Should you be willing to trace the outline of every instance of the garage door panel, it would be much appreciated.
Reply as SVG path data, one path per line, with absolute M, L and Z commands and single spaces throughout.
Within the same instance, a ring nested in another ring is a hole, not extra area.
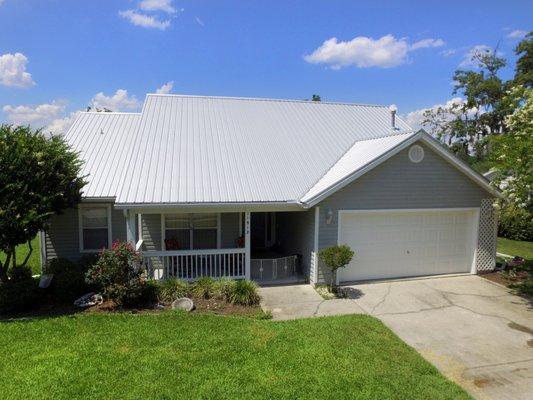
M 347 244 L 357 253 L 348 267 L 339 271 L 340 281 L 350 281 L 370 279 L 379 279 L 464 272 L 469 272 L 472 264 L 474 251 L 473 238 L 474 210 L 447 210 L 443 211 L 415 210 L 410 212 L 402 211 L 398 212 L 342 213 L 340 219 L 339 243 Z

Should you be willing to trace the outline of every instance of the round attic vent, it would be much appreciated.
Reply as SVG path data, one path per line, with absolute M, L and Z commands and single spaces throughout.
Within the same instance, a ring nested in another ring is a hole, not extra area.
M 424 158 L 424 150 L 421 146 L 417 145 L 413 145 L 409 150 L 408 154 L 409 158 L 413 163 L 417 163 L 421 162 Z

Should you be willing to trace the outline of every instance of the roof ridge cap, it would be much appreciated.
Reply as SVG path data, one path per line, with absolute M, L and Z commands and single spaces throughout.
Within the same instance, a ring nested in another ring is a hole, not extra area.
M 318 105 L 342 105 L 366 107 L 386 108 L 390 107 L 388 105 L 363 103 L 347 102 L 322 101 L 314 102 L 310 100 L 296 99 L 265 98 L 259 97 L 250 97 L 228 96 L 197 95 L 175 94 L 147 93 L 145 97 L 165 97 L 188 98 L 194 98 L 235 100 L 252 101 L 286 102 L 293 103 L 306 103 Z

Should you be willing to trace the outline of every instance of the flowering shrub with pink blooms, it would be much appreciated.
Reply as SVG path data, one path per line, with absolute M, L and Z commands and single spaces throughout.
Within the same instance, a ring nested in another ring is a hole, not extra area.
M 126 242 L 116 241 L 111 248 L 102 250 L 96 263 L 88 271 L 86 277 L 86 282 L 91 285 L 94 285 L 97 289 L 105 298 L 113 301 L 120 306 L 135 306 L 139 305 L 146 300 L 146 290 L 148 286 L 142 275 L 143 272 L 141 263 L 142 259 L 140 254 L 135 250 L 131 244 Z

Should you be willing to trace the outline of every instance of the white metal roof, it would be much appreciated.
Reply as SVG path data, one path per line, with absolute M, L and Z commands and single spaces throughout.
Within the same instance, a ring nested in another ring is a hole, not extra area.
M 137 130 L 137 123 L 141 114 L 125 113 L 81 112 L 65 136 L 66 139 L 73 148 L 80 153 L 80 157 L 85 161 L 82 170 L 82 175 L 87 175 L 88 184 L 83 189 L 84 198 L 101 197 L 115 197 L 120 186 L 125 172 L 123 167 L 131 152 L 131 139 Z
M 123 178 L 119 187 L 115 186 L 117 204 L 165 204 L 298 202 L 318 181 L 327 182 L 326 174 L 348 150 L 356 148 L 353 143 L 412 132 L 411 128 L 396 116 L 396 130 L 391 129 L 391 111 L 385 106 L 282 100 L 189 96 L 148 94 L 137 125 L 127 135 L 132 142 L 128 149 L 128 158 L 122 170 L 118 168 L 106 173 L 107 179 L 112 175 L 120 173 Z M 361 146 L 362 157 L 367 159 L 371 146 Z M 358 154 L 354 149 L 351 156 L 355 160 Z M 120 179 L 113 176 L 113 185 Z M 374 156 L 379 152 L 372 149 Z
M 373 161 L 389 152 L 400 144 L 417 135 L 415 132 L 406 133 L 387 136 L 379 138 L 359 141 L 356 142 L 300 200 L 304 203 L 308 203 L 329 189 L 366 166 Z

